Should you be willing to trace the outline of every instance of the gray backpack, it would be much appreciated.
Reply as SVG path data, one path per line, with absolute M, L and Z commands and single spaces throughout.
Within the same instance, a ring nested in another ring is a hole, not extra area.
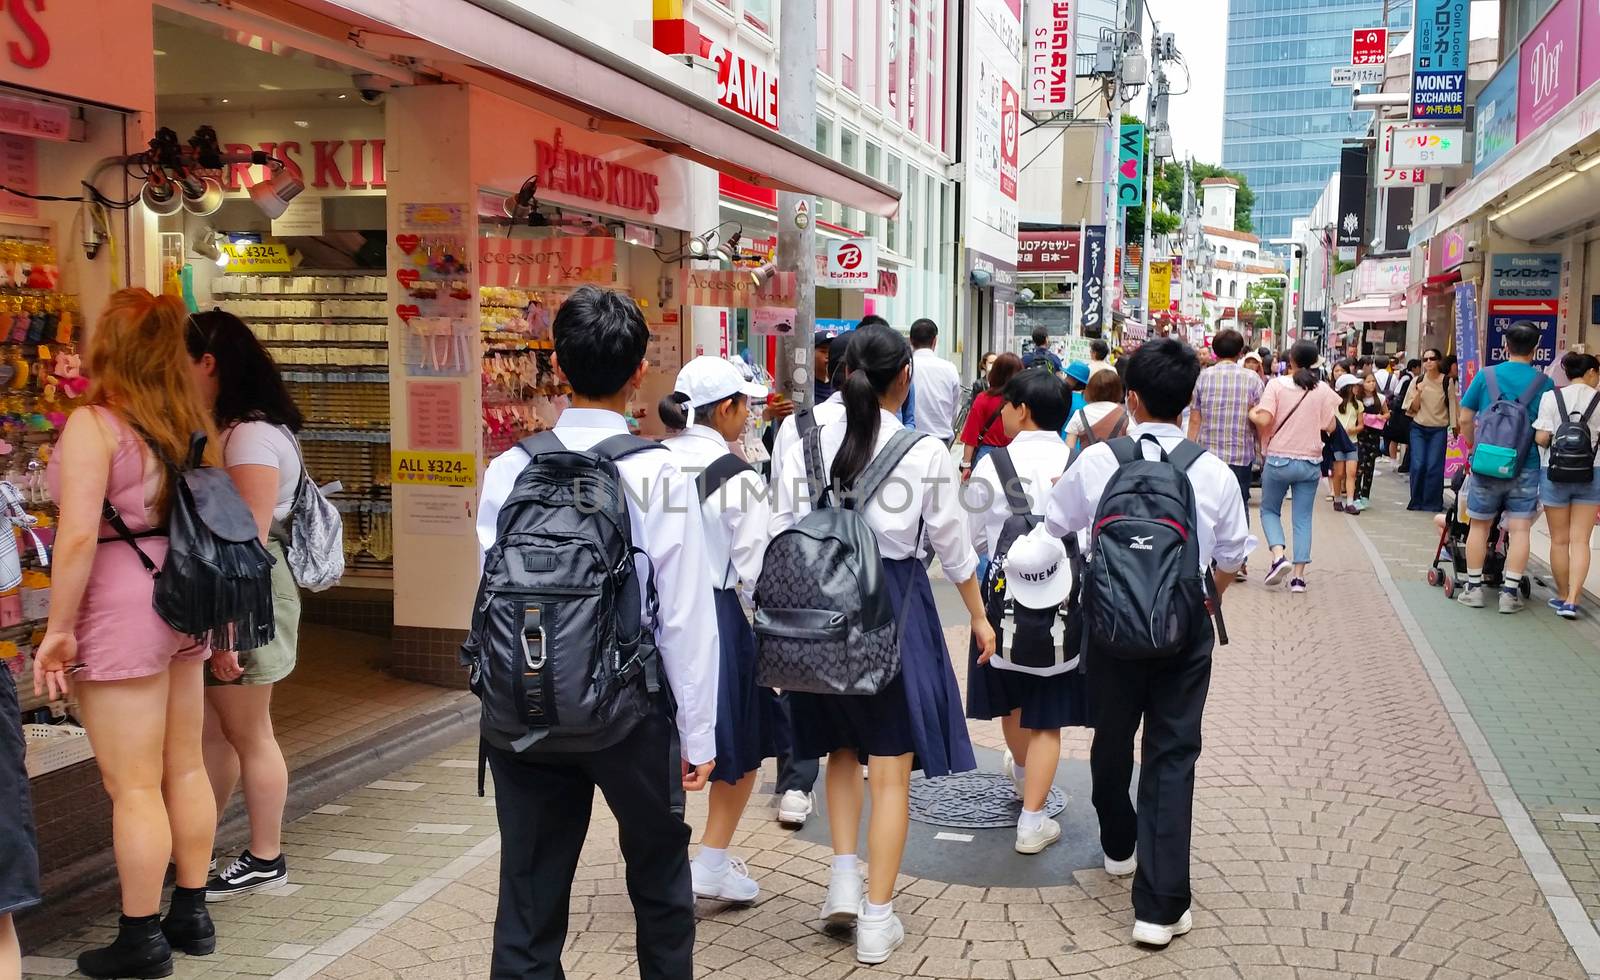
M 866 696 L 883 691 L 900 672 L 900 658 L 896 617 L 876 539 L 862 512 L 921 434 L 901 429 L 865 468 L 849 491 L 828 484 L 820 446 L 820 429 L 809 427 L 802 442 L 813 509 L 793 526 L 775 536 L 767 549 L 755 594 L 754 629 L 757 641 L 757 681 L 761 686 L 805 693 Z
M 284 428 L 295 447 L 302 471 L 291 508 L 282 522 L 275 522 L 270 533 L 282 543 L 294 581 L 302 588 L 315 593 L 339 584 L 345 568 L 342 515 L 309 475 L 297 437 Z M 336 483 L 329 492 L 338 492 Z
M 1498 479 L 1516 478 L 1528 456 L 1534 433 L 1528 413 L 1539 397 L 1547 378 L 1537 374 L 1526 390 L 1513 401 L 1505 397 L 1498 384 L 1497 371 L 1492 368 L 1484 372 L 1489 403 L 1477 417 L 1474 429 L 1476 443 L 1471 460 L 1471 470 L 1477 476 Z

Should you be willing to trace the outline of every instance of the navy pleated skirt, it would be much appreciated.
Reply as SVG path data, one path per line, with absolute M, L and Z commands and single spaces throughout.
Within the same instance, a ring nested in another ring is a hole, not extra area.
M 715 735 L 717 757 L 711 779 L 733 784 L 760 767 L 766 758 L 775 757 L 788 748 L 787 724 L 774 691 L 756 684 L 756 656 L 754 633 L 735 589 L 714 589 L 721 650 Z
M 793 692 L 789 694 L 796 757 L 819 758 L 837 750 L 854 749 L 860 757 L 914 754 L 913 767 L 931 778 L 976 769 L 976 764 L 963 713 L 960 693 L 953 671 L 926 570 L 918 559 L 885 560 L 887 586 L 895 608 L 901 612 L 898 624 L 902 671 L 888 687 L 873 696 L 822 695 Z
M 967 684 L 967 717 L 982 720 L 1001 718 L 1020 708 L 1022 728 L 1039 731 L 1090 725 L 1086 678 L 1077 668 L 1061 674 L 1045 676 L 977 664 L 978 652 L 975 641 L 969 644 Z

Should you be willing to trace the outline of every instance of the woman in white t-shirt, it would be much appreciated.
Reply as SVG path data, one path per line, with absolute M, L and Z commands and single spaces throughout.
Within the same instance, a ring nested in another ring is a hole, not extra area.
M 1579 602 L 1590 568 L 1590 540 L 1600 508 L 1600 467 L 1593 468 L 1588 482 L 1552 481 L 1549 448 L 1564 420 L 1582 420 L 1586 413 L 1591 447 L 1600 445 L 1600 358 L 1576 351 L 1565 354 L 1560 365 L 1570 384 L 1543 395 L 1535 425 L 1535 440 L 1541 448 L 1543 471 L 1540 496 L 1551 537 L 1550 563 L 1557 585 L 1557 594 L 1548 603 L 1563 619 L 1577 619 Z
M 1123 402 L 1124 397 L 1121 376 L 1114 370 L 1092 373 L 1085 391 L 1086 405 L 1071 416 L 1066 427 L 1066 443 L 1068 451 L 1075 458 L 1079 448 L 1126 434 L 1131 421 Z
M 240 781 L 250 821 L 250 845 L 207 882 L 207 901 L 217 901 L 287 882 L 287 868 L 281 849 L 281 829 L 288 782 L 286 763 L 275 737 L 269 712 L 273 684 L 286 678 L 295 666 L 301 601 L 280 537 L 271 531 L 289 515 L 303 470 L 295 435 L 303 418 L 288 392 L 274 361 L 249 328 L 233 314 L 215 310 L 190 316 L 187 341 L 200 394 L 211 409 L 222 437 L 224 465 L 256 519 L 262 539 L 276 561 L 272 574 L 276 636 L 268 646 L 246 652 L 214 651 L 206 680 L 205 763 L 220 813 Z

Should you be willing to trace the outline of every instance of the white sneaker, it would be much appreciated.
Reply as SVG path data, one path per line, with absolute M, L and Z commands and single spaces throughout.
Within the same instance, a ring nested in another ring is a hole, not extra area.
M 696 897 L 742 904 L 752 904 L 759 895 L 759 886 L 749 874 L 745 863 L 737 858 L 729 857 L 725 866 L 718 872 L 707 868 L 696 859 L 691 861 L 693 891 Z
M 867 918 L 863 907 L 856 924 L 856 954 L 858 962 L 871 965 L 884 963 L 893 951 L 904 943 L 905 930 L 897 915 L 892 913 L 880 919 Z
M 1134 875 L 1137 869 L 1137 859 L 1136 852 L 1127 859 L 1119 861 L 1105 856 L 1104 863 L 1104 868 L 1107 874 L 1114 877 L 1125 878 Z
M 848 872 L 833 871 L 829 881 L 827 896 L 821 911 L 821 917 L 831 925 L 842 926 L 856 922 L 864 899 L 864 882 L 860 870 Z
M 1176 924 L 1162 925 L 1136 920 L 1132 933 L 1132 938 L 1135 943 L 1151 946 L 1162 947 L 1169 945 L 1173 938 L 1190 933 L 1193 924 L 1191 912 L 1186 910 Z
M 1016 794 L 1019 799 L 1024 798 L 1024 780 L 1019 778 L 1016 773 L 1015 757 L 1008 748 L 1003 754 L 1002 763 L 1002 772 L 1010 781 L 1014 788 Z
M 1058 822 L 1046 816 L 1039 828 L 1029 831 L 1018 828 L 1015 846 L 1016 853 L 1024 854 L 1038 854 L 1061 838 L 1061 829 Z
M 796 828 L 803 827 L 814 810 L 814 794 L 798 790 L 787 790 L 781 798 L 778 809 L 778 820 L 780 824 Z

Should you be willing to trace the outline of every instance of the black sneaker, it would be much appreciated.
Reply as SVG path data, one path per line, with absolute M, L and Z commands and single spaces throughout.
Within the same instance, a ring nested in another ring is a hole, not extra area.
M 265 888 L 285 884 L 288 879 L 286 861 L 282 854 L 272 861 L 263 861 L 246 850 L 206 884 L 206 897 L 208 902 L 218 902 Z

